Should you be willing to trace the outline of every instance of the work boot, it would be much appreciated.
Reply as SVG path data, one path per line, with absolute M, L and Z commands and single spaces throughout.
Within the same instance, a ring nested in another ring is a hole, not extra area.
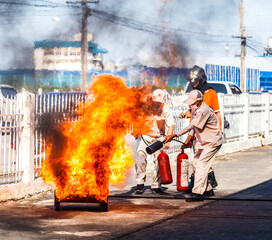
M 144 184 L 138 184 L 136 187 L 136 194 L 142 194 L 144 191 Z
M 212 188 L 216 188 L 218 185 L 218 184 L 215 177 L 214 171 L 213 170 L 209 172 L 208 175 L 208 182 L 211 184 Z
M 153 194 L 160 195 L 164 194 L 163 193 L 162 189 L 160 188 L 155 188 L 151 189 Z
M 198 194 L 192 193 L 190 197 L 191 198 L 186 198 L 186 202 L 193 202 L 200 201 L 204 201 L 204 196 L 200 194 Z
M 206 196 L 214 196 L 214 192 L 213 189 L 209 191 L 205 191 L 203 195 Z

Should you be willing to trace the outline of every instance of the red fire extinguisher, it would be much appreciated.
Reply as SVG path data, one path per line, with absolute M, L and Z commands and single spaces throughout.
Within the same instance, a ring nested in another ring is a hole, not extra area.
M 158 159 L 159 170 L 161 178 L 161 183 L 164 184 L 169 184 L 173 182 L 172 177 L 170 163 L 168 155 L 162 150 L 160 154 L 159 154 L 157 159 Z
M 184 191 L 188 190 L 188 156 L 185 152 L 184 154 L 184 149 L 182 149 L 180 154 L 177 157 L 177 190 L 180 191 Z

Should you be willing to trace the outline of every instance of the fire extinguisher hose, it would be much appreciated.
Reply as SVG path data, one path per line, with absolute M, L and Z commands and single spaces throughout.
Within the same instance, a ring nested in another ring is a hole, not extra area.
M 186 144 L 183 142 L 179 140 L 175 139 L 171 140 L 174 141 L 175 141 L 185 145 L 186 146 L 188 146 L 188 144 Z M 148 147 L 149 145 L 145 140 L 141 134 L 141 138 Z

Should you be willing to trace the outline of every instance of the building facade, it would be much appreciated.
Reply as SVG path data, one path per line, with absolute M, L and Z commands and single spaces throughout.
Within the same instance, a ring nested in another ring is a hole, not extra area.
M 76 35 L 76 41 L 46 41 L 48 40 L 34 42 L 35 46 L 34 55 L 34 64 L 35 70 L 64 71 L 81 71 L 81 43 L 79 35 Z M 103 54 L 107 53 L 107 50 L 99 48 L 97 44 L 92 42 L 92 36 L 93 35 L 89 34 L 88 43 L 88 48 L 87 61 L 88 71 L 95 69 L 96 70 L 101 70 L 104 68 L 103 63 Z

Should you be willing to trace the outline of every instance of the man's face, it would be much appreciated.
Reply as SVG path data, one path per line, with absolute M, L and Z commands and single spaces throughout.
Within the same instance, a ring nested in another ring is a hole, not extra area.
M 194 82 L 191 82 L 193 87 L 195 88 L 199 85 L 199 81 L 195 80 Z
M 162 113 L 163 109 L 163 103 L 159 102 L 157 102 L 153 101 L 152 106 L 152 111 L 153 115 L 158 115 L 159 117 Z
M 190 108 L 194 108 L 195 105 L 197 108 L 201 105 L 203 101 L 201 100 L 199 100 L 194 103 L 190 105 Z M 192 106 L 193 106 L 194 107 L 192 107 Z

